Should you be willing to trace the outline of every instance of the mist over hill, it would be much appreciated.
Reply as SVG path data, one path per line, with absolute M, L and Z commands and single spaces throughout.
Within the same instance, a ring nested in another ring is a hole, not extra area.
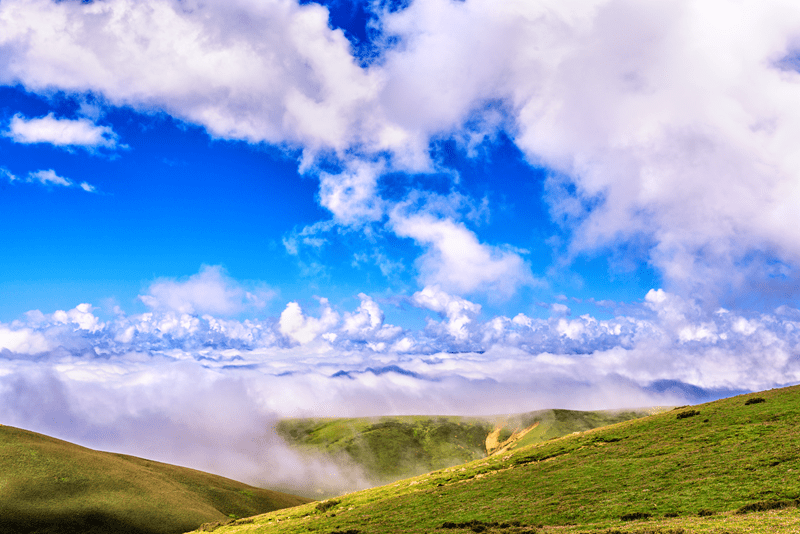
M 766 534 L 795 532 L 800 526 L 800 480 L 796 475 L 800 467 L 797 429 L 800 424 L 800 385 L 733 397 L 695 406 L 686 406 L 513 449 L 484 458 L 317 503 L 275 512 L 247 520 L 248 529 L 267 529 L 272 533 L 288 534 L 313 531 L 363 533 L 485 532 L 490 533 L 557 533 L 684 534 L 721 532 Z M 220 534 L 240 531 L 243 526 L 221 527 Z
M 308 502 L 306 498 L 247 485 L 233 480 L 195 470 L 125 455 L 97 451 L 22 429 L 0 425 L 0 534 L 46 533 L 59 534 L 175 534 L 196 528 L 203 523 L 253 515 Z

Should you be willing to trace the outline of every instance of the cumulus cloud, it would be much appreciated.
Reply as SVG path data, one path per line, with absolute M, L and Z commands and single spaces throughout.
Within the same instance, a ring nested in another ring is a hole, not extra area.
M 509 296 L 521 285 L 533 284 L 535 280 L 528 266 L 516 250 L 484 244 L 462 223 L 447 219 L 441 219 L 429 213 L 419 213 L 407 214 L 398 209 L 391 216 L 392 227 L 397 236 L 412 238 L 427 250 L 417 260 L 421 283 L 428 285 L 437 285 L 446 290 L 458 293 L 489 292 Z
M 0 326 L 0 350 L 5 349 L 11 352 L 22 354 L 34 354 L 44 352 L 53 348 L 53 344 L 41 333 L 27 328 L 9 328 L 4 326 Z
M 302 147 L 304 171 L 314 167 L 315 156 L 333 151 L 345 165 L 342 173 L 320 173 L 320 201 L 341 225 L 378 221 L 386 210 L 374 175 L 381 172 L 434 170 L 428 149 L 433 138 L 490 139 L 495 129 L 504 128 L 532 163 L 552 170 L 547 189 L 553 215 L 570 233 L 567 257 L 635 240 L 675 288 L 716 287 L 796 275 L 800 252 L 796 219 L 798 162 L 794 147 L 800 116 L 794 97 L 799 83 L 794 35 L 800 19 L 796 2 L 741 2 L 734 5 L 686 0 L 665 5 L 638 4 L 617 0 L 577 3 L 511 1 L 500 6 L 486 0 L 413 2 L 402 10 L 375 13 L 377 59 L 361 67 L 342 31 L 329 28 L 325 7 L 286 0 L 252 3 L 187 4 L 176 0 L 77 2 L 10 0 L 0 6 L 0 44 L 10 60 L 0 63 L 0 81 L 43 93 L 52 89 L 101 95 L 111 105 L 163 110 L 182 120 L 202 125 L 214 136 Z M 112 133 L 82 120 L 66 122 L 51 116 L 28 120 L 16 115 L 11 128 L 23 139 L 87 144 L 115 142 Z M 441 269 L 430 265 L 448 256 L 434 246 L 421 261 L 424 283 L 448 284 Z M 520 276 L 511 252 L 495 250 L 491 269 L 503 264 Z M 439 221 L 439 235 L 457 232 L 458 222 Z M 469 282 L 455 279 L 449 288 L 469 291 Z M 59 137 L 48 124 L 68 132 Z M 373 168 L 380 154 L 385 167 Z
M 500 4 L 486 0 L 413 2 L 396 12 L 376 10 L 374 21 L 376 58 L 361 67 L 342 31 L 330 28 L 325 7 L 286 0 L 252 3 L 187 3 L 174 0 L 113 0 L 92 3 L 10 0 L 0 6 L 0 46 L 9 60 L 0 63 L 0 81 L 38 92 L 58 90 L 102 95 L 108 104 L 148 111 L 157 109 L 205 128 L 214 136 L 302 148 L 301 170 L 313 170 L 317 156 L 333 154 L 342 164 L 342 173 L 320 173 L 320 201 L 343 226 L 379 221 L 389 208 L 376 185 L 376 173 L 399 171 L 427 172 L 437 169 L 430 156 L 430 140 L 448 137 L 462 140 L 467 151 L 503 128 L 533 164 L 551 170 L 547 188 L 552 214 L 571 236 L 564 253 L 569 257 L 635 241 L 672 286 L 687 295 L 695 287 L 716 288 L 796 276 L 800 253 L 796 211 L 800 165 L 793 145 L 800 127 L 796 38 L 800 10 L 793 1 L 724 3 L 687 0 L 659 5 L 610 0 L 591 2 L 513 1 Z M 467 280 L 444 281 L 444 270 L 432 265 L 449 257 L 426 235 L 428 250 L 420 262 L 423 283 L 469 292 Z M 491 271 L 509 269 L 518 282 L 522 273 L 512 251 L 484 251 Z M 43 129 L 44 121 L 67 123 L 50 117 L 28 120 L 15 116 L 17 126 Z M 459 233 L 459 222 L 438 221 L 438 235 Z M 110 143 L 111 133 L 81 122 L 90 131 Z M 394 226 L 410 235 L 415 220 Z
M 318 336 L 323 335 L 327 341 L 334 341 L 338 335 L 330 330 L 339 322 L 339 315 L 330 308 L 327 299 L 320 299 L 320 305 L 322 309 L 321 317 L 317 318 L 305 315 L 299 304 L 295 302 L 288 303 L 285 309 L 281 314 L 279 325 L 281 333 L 299 344 L 306 344 L 315 340 Z
M 72 323 L 76 325 L 79 329 L 91 332 L 96 332 L 105 326 L 92 312 L 93 308 L 89 303 L 82 303 L 75 308 L 66 312 L 62 310 L 56 311 L 53 315 L 53 320 L 59 323 L 67 324 Z
M 413 295 L 412 301 L 415 305 L 429 309 L 438 313 L 449 320 L 445 326 L 446 332 L 458 341 L 465 341 L 469 336 L 469 327 L 480 312 L 481 306 L 461 298 L 450 295 L 441 290 L 438 286 L 429 286 Z
M 263 307 L 272 296 L 272 292 L 264 288 L 249 291 L 227 276 L 220 266 L 204 266 L 199 273 L 181 281 L 166 279 L 158 280 L 151 284 L 146 294 L 138 298 L 151 309 L 169 310 L 182 314 L 200 314 L 205 313 L 229 315 L 238 313 L 249 307 Z
M 110 127 L 97 125 L 85 118 L 75 120 L 56 117 L 51 113 L 44 117 L 27 119 L 18 113 L 11 119 L 8 130 L 5 135 L 22 144 L 47 143 L 61 147 L 68 147 L 101 148 L 113 149 L 117 148 L 117 136 Z
M 358 106 L 375 92 L 376 76 L 359 68 L 351 55 L 349 44 L 341 31 L 328 28 L 327 9 L 315 4 L 301 6 L 291 0 L 280 0 L 258 3 L 190 3 L 167 0 L 156 0 L 146 3 L 124 0 L 88 3 L 57 3 L 46 0 L 22 0 L 3 4 L 0 10 L 0 44 L 15 61 L 4 62 L 0 70 L 0 79 L 7 83 L 21 83 L 33 91 L 46 91 L 55 86 L 70 92 L 102 94 L 110 104 L 145 109 L 159 108 L 181 119 L 205 126 L 214 136 L 278 143 L 297 143 L 311 150 L 320 147 L 344 148 L 351 142 L 360 124 L 367 119 Z

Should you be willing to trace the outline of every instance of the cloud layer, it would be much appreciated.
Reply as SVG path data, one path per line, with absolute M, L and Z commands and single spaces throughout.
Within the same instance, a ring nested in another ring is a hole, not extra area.
M 269 429 L 277 417 L 401 414 L 489 414 L 521 412 L 553 407 L 588 409 L 691 403 L 746 390 L 757 390 L 800 381 L 800 310 L 784 307 L 767 314 L 745 316 L 721 308 L 709 314 L 694 302 L 661 290 L 651 290 L 640 304 L 605 320 L 586 314 L 574 318 L 565 304 L 556 305 L 550 318 L 483 316 L 480 305 L 428 286 L 404 303 L 431 312 L 424 329 L 412 330 L 388 324 L 380 302 L 363 293 L 355 310 L 336 310 L 323 298 L 315 315 L 290 301 L 278 318 L 237 320 L 217 316 L 209 310 L 230 311 L 219 302 L 241 302 L 241 286 L 211 266 L 190 279 L 155 281 L 145 296 L 162 302 L 147 313 L 129 315 L 120 310 L 104 321 L 89 303 L 51 313 L 29 312 L 24 320 L 0 325 L 0 419 L 6 424 L 21 426 L 88 445 L 180 463 L 261 484 L 284 487 L 311 494 L 363 487 L 364 479 L 318 459 L 306 462 L 287 449 Z

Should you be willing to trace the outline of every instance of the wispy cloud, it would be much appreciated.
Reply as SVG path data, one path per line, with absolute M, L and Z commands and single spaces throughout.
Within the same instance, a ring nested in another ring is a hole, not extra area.
M 56 174 L 52 169 L 47 170 L 41 170 L 29 173 L 27 181 L 40 183 L 47 186 L 58 186 L 69 187 L 74 185 L 72 181 Z
M 19 177 L 4 168 L 0 168 L 0 177 L 4 178 L 12 183 L 34 183 L 49 187 L 68 187 L 66 188 L 76 187 L 90 193 L 96 193 L 97 189 L 92 185 L 86 182 L 76 184 L 70 179 L 59 175 L 52 169 L 34 171 L 29 173 L 23 177 Z

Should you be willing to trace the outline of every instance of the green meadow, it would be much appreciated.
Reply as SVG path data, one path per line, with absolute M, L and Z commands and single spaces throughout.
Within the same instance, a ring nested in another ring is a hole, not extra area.
M 367 478 L 376 484 L 388 482 L 484 458 L 490 453 L 495 453 L 569 434 L 647 415 L 648 411 L 602 411 L 543 410 L 529 413 L 486 417 L 430 416 L 397 416 L 374 418 L 285 419 L 276 423 L 275 430 L 290 445 L 301 451 L 312 454 L 324 453 L 330 460 L 361 469 Z
M 725 399 L 697 406 L 676 408 L 662 413 L 517 447 L 505 452 L 374 488 L 238 521 L 216 528 L 220 534 L 238 532 L 348 534 L 393 533 L 511 533 L 536 532 L 659 533 L 663 534 L 800 532 L 800 385 Z
M 95 534 L 103 533 L 162 534 L 177 533 L 195 529 L 204 523 L 248 516 L 309 502 L 305 498 L 258 488 L 207 473 L 129 456 L 96 451 L 32 432 L 0 425 L 0 533 Z
M 551 410 L 487 418 L 409 416 L 368 419 L 296 419 L 280 422 L 276 430 L 292 445 L 310 453 L 341 457 L 376 478 L 397 477 L 412 469 L 420 473 L 374 488 L 317 501 L 258 488 L 202 472 L 123 455 L 95 451 L 28 431 L 0 425 L 0 533 L 175 533 L 189 531 L 342 534 L 399 533 L 557 533 L 652 534 L 800 532 L 800 385 L 725 399 L 697 406 L 622 412 L 586 412 Z

